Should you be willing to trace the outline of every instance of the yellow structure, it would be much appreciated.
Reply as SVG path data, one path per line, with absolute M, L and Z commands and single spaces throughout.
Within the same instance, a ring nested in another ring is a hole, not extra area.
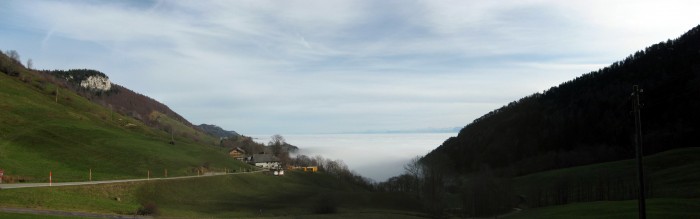
M 305 167 L 297 166 L 289 166 L 288 170 L 301 170 L 305 172 L 316 172 L 318 171 L 318 167 L 316 166 L 309 166 Z
M 318 167 L 316 166 L 311 166 L 307 167 L 303 167 L 303 171 L 306 172 L 316 172 L 318 171 Z

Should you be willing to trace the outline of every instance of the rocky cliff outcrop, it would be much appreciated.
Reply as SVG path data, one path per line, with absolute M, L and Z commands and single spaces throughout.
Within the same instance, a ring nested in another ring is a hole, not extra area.
M 91 89 L 95 90 L 108 91 L 111 89 L 111 83 L 107 77 L 95 75 L 96 76 L 90 76 L 80 82 L 80 86 L 84 88 Z
M 95 70 L 83 69 L 74 69 L 66 71 L 61 70 L 45 71 L 44 72 L 65 80 L 76 86 L 80 86 L 80 88 L 96 91 L 110 91 L 113 87 L 107 75 L 101 72 Z

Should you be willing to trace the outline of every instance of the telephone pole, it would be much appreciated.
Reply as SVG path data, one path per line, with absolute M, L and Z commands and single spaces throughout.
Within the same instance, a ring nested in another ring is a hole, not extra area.
M 635 131 L 635 136 L 636 156 L 638 172 L 639 190 L 638 200 L 639 218 L 644 219 L 646 218 L 645 201 L 645 191 L 643 171 L 643 154 L 642 139 L 641 116 L 641 111 L 640 96 L 644 89 L 640 89 L 638 85 L 633 85 L 633 91 L 632 95 L 634 103 Z

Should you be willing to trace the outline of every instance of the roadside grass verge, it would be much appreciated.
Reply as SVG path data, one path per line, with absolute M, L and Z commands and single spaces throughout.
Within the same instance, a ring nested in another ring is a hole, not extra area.
M 139 206 L 139 203 L 135 195 L 138 187 L 144 183 L 139 182 L 92 185 L 78 186 L 53 187 L 27 188 L 0 190 L 0 199 L 3 207 L 15 207 L 22 208 L 45 209 L 101 213 L 122 214 L 132 215 Z

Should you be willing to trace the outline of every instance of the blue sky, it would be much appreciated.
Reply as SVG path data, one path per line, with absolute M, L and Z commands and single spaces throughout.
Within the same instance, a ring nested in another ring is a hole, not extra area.
M 422 1 L 418 0 L 384 1 L 267 1 L 259 0 L 237 1 L 56 1 L 6 0 L 0 2 L 0 50 L 18 50 L 23 60 L 31 58 L 38 69 L 90 68 L 105 72 L 112 81 L 163 102 L 195 124 L 204 123 L 214 124 L 246 134 L 283 134 L 357 132 L 372 130 L 407 130 L 464 126 L 480 116 L 507 103 L 608 65 L 652 44 L 676 37 L 700 23 L 700 1 L 557 1 L 535 0 L 477 1 Z

